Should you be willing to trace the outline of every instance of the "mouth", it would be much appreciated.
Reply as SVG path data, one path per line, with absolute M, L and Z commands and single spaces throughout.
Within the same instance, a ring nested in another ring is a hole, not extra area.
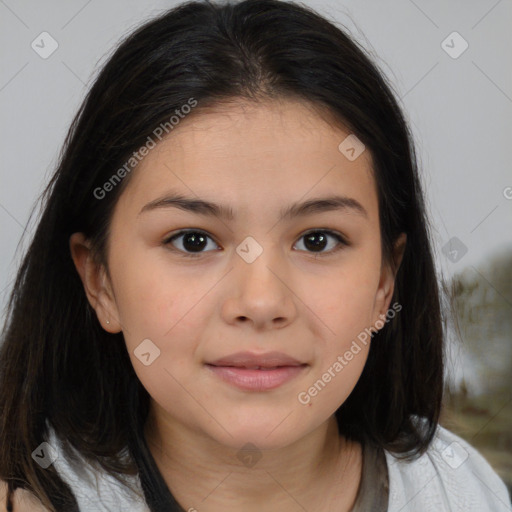
M 266 371 L 275 370 L 279 368 L 284 368 L 288 366 L 278 366 L 270 367 L 256 366 L 252 367 L 246 366 L 241 366 L 221 365 L 210 365 L 212 366 L 228 368 L 233 368 L 249 370 L 261 370 Z M 294 366 L 290 366 L 288 367 L 292 367 Z
M 265 391 L 278 388 L 303 373 L 309 365 L 301 362 L 285 354 L 277 352 L 271 352 L 259 355 L 247 352 L 242 352 L 204 364 L 215 376 L 227 383 L 240 389 L 248 391 Z

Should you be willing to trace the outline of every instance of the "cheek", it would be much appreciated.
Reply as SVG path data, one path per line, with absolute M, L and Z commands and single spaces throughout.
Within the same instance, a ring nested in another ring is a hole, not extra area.
M 169 267 L 162 259 L 151 257 L 152 252 L 156 255 L 156 251 L 139 251 L 133 249 L 127 258 L 119 254 L 117 258 L 112 258 L 113 265 L 117 264 L 113 277 L 118 311 L 125 335 L 133 343 L 140 339 L 155 337 L 159 339 L 167 332 L 185 315 L 190 295 L 189 291 L 178 273 L 170 274 Z
M 367 358 L 370 345 L 356 341 L 333 347 L 331 352 L 327 355 L 310 376 L 305 385 L 297 395 L 297 400 L 307 415 L 326 417 L 332 414 L 344 403 L 355 387 L 363 371 Z
M 116 298 L 125 341 L 133 364 L 143 383 L 169 379 L 170 375 L 164 371 L 179 372 L 193 361 L 196 348 L 200 340 L 200 334 L 205 328 L 204 324 L 209 316 L 204 309 L 209 303 L 206 293 L 214 283 L 207 279 L 191 279 L 183 273 L 169 271 L 169 265 L 164 262 L 155 260 L 144 264 L 136 257 L 132 257 L 121 268 L 116 275 Z M 141 362 L 135 357 L 139 347 L 146 340 L 151 340 L 145 342 L 158 356 L 150 367 L 141 366 Z
M 378 286 L 379 277 L 378 272 L 374 271 L 370 263 L 366 267 L 363 260 L 360 264 L 347 266 L 342 269 L 337 275 L 331 277 L 323 282 L 321 287 L 311 287 L 308 296 L 308 304 L 312 304 L 312 308 L 329 328 L 330 334 L 338 345 L 354 337 L 366 327 L 370 327 L 372 322 L 374 305 Z

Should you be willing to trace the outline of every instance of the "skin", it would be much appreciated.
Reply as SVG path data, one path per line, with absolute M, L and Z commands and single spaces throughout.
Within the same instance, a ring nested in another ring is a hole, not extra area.
M 334 412 L 346 399 L 360 378 L 368 353 L 369 343 L 305 406 L 296 397 L 310 388 L 349 348 L 359 333 L 374 325 L 389 308 L 396 275 L 382 261 L 377 193 L 369 150 L 351 162 L 337 148 L 350 132 L 334 126 L 305 104 L 288 100 L 254 104 L 239 101 L 184 120 L 140 162 L 114 210 L 108 252 L 109 272 L 93 262 L 88 240 L 79 232 L 70 237 L 70 250 L 88 297 L 105 331 L 122 332 L 136 373 L 153 400 L 145 436 L 164 479 L 184 509 L 214 512 L 227 510 L 262 511 L 349 511 L 355 500 L 361 476 L 361 446 L 339 436 Z M 300 374 L 276 389 L 261 392 L 241 390 L 217 378 L 204 364 L 241 350 L 259 353 L 277 349 L 309 365 Z M 172 191 L 231 206 L 235 220 L 219 219 L 170 207 L 139 213 L 146 204 Z M 367 210 L 367 218 L 352 210 L 336 210 L 279 220 L 280 209 L 292 203 L 329 196 L 335 193 L 356 199 Z M 211 237 L 197 258 L 185 256 L 194 250 L 181 237 L 166 246 L 163 242 L 181 229 L 202 229 Z M 306 244 L 305 231 L 324 228 L 339 232 L 350 244 L 345 246 L 329 235 L 327 245 L 317 250 Z M 148 337 L 160 349 L 160 356 L 146 367 L 133 352 Z M 235 250 L 248 235 L 254 238 L 264 251 L 249 264 Z M 249 468 L 236 455 L 248 441 L 257 447 L 262 458 Z M 400 264 L 405 243 L 404 233 L 397 243 L 394 258 Z
M 33 494 L 27 490 L 19 488 L 14 491 L 12 498 L 13 509 L 17 512 L 46 512 L 49 510 L 44 507 L 39 499 Z M 7 485 L 4 481 L 0 481 L 0 512 L 8 512 L 5 504 L 7 493 Z

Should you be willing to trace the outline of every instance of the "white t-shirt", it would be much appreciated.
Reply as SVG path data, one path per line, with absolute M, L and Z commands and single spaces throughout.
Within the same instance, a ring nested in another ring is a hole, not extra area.
M 411 462 L 403 462 L 385 450 L 389 480 L 389 495 L 388 512 L 512 512 L 512 507 L 507 489 L 504 483 L 480 453 L 463 439 L 439 425 L 435 437 L 425 454 Z M 65 458 L 54 432 L 50 429 L 49 444 L 57 451 L 58 457 L 53 463 L 60 475 L 70 486 L 75 495 L 81 512 L 150 512 L 144 499 L 138 476 L 126 477 L 138 493 L 132 493 L 109 475 L 93 471 L 86 463 L 77 466 Z
M 462 438 L 439 425 L 436 434 L 426 453 L 411 463 L 396 460 L 389 452 L 385 451 L 389 475 L 389 512 L 511 512 L 512 507 L 507 488 L 504 483 L 481 454 Z

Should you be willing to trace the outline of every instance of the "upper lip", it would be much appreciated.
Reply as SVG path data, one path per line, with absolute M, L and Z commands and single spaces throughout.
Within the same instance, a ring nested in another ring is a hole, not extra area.
M 290 356 L 281 352 L 273 351 L 260 354 L 256 354 L 249 352 L 238 352 L 216 360 L 207 364 L 218 366 L 227 366 L 251 368 L 259 367 L 270 368 L 281 366 L 300 366 L 305 364 Z

